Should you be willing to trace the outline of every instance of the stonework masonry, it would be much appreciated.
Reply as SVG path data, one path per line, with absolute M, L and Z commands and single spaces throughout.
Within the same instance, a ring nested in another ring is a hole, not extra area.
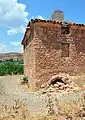
M 41 20 L 37 21 L 31 21 L 29 26 L 31 27 L 26 31 L 22 44 L 24 45 L 24 65 L 25 63 L 24 72 L 27 77 L 28 75 L 30 86 L 32 86 L 34 88 L 40 88 L 41 85 L 46 83 L 48 81 L 54 76 L 61 72 L 64 73 L 68 73 L 68 74 L 72 73 L 85 72 L 85 31 L 85 25 L 79 24 L 65 23 L 59 22 L 43 21 Z M 61 27 L 62 25 L 67 26 L 69 26 L 69 34 L 60 32 L 62 31 Z M 29 36 L 31 35 L 32 37 L 30 38 Z

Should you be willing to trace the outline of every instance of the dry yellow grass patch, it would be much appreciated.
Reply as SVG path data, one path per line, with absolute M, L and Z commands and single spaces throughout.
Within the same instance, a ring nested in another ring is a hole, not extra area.
M 14 105 L 10 108 L 6 105 L 2 105 L 0 108 L 0 120 L 29 120 L 29 114 L 27 109 L 26 104 L 23 103 L 23 101 L 16 100 L 14 103 Z

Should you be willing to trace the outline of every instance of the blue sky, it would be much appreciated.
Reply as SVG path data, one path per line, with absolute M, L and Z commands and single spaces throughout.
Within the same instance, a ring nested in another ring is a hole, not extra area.
M 27 25 L 28 21 L 32 18 L 50 19 L 51 16 L 53 11 L 57 9 L 63 10 L 64 12 L 64 17 L 65 21 L 70 21 L 80 23 L 85 23 L 85 0 L 10 0 L 10 3 L 9 0 L 0 0 L 0 53 L 9 52 L 21 52 L 23 51 L 22 48 L 21 44 L 20 44 L 23 38 L 24 33 L 26 25 Z

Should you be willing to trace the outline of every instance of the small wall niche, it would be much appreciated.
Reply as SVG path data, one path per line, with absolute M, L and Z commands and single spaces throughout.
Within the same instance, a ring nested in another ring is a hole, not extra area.
M 61 57 L 69 57 L 69 48 L 70 44 L 68 43 L 61 43 L 61 51 L 62 49 Z
M 69 25 L 62 25 L 61 28 L 61 34 L 69 34 L 70 33 L 70 29 L 69 31 L 70 28 Z

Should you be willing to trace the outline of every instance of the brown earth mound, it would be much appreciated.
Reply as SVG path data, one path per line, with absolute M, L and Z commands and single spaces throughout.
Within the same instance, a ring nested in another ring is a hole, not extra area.
M 52 77 L 46 85 L 43 85 L 41 86 L 42 90 L 43 93 L 50 92 L 65 92 L 63 93 L 68 92 L 74 92 L 79 90 L 79 87 L 72 81 L 75 81 L 76 77 L 70 76 L 67 74 L 58 74 L 60 75 L 56 75 Z

